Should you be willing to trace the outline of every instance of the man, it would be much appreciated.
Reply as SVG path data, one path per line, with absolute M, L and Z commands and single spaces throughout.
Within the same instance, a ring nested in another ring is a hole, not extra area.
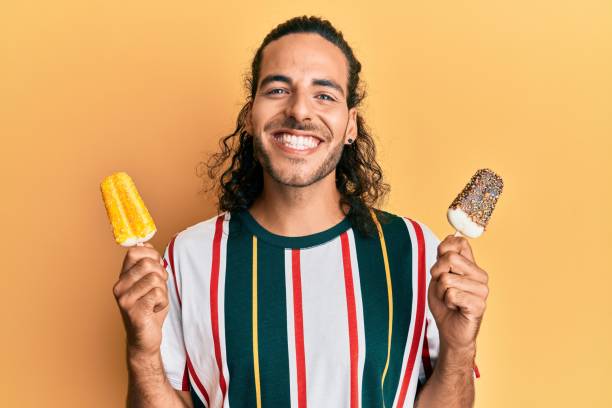
M 347 43 L 328 21 L 304 16 L 282 23 L 265 38 L 254 59 L 250 81 L 250 97 L 239 116 L 236 131 L 221 142 L 222 150 L 207 164 L 210 176 L 219 175 L 219 215 L 183 230 L 172 238 L 161 257 L 150 244 L 129 248 L 114 290 L 127 331 L 128 407 L 307 407 L 471 407 L 474 399 L 473 372 L 477 335 L 488 295 L 487 273 L 476 265 L 469 245 L 464 238 L 450 236 L 441 241 L 422 223 L 373 208 L 387 190 L 375 157 L 374 144 L 357 109 L 364 95 L 358 92 L 360 65 Z

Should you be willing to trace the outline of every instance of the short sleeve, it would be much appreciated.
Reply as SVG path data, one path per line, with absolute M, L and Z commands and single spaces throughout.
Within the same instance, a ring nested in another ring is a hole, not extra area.
M 438 358 L 440 344 L 439 333 L 435 320 L 429 308 L 429 301 L 427 300 L 426 304 L 424 334 L 423 339 L 422 350 L 419 373 L 419 383 L 422 385 L 429 379 L 432 374 Z M 427 294 L 428 293 L 431 277 L 431 269 L 437 259 L 437 248 L 441 241 L 427 226 L 421 224 L 425 241 L 426 279 Z
M 185 348 L 183 334 L 180 288 L 181 282 L 180 272 L 178 271 L 174 248 L 176 237 L 175 235 L 165 249 L 163 257 L 163 263 L 169 275 L 167 281 L 167 286 L 169 301 L 169 309 L 168 314 L 162 326 L 162 337 L 160 350 L 166 376 L 172 387 L 177 390 L 189 391 L 189 385 L 187 361 L 187 354 Z
M 425 322 L 425 333 L 423 337 L 422 351 L 422 355 L 419 372 L 419 385 L 423 386 L 432 374 L 438 359 L 440 344 L 440 340 L 438 328 L 434 317 L 429 308 L 429 303 L 428 299 L 426 303 Z M 437 260 L 437 250 L 441 240 L 426 226 L 421 224 L 424 236 L 426 251 L 427 292 L 428 291 L 431 279 L 431 269 Z M 473 373 L 473 377 L 480 377 L 476 364 L 474 362 Z

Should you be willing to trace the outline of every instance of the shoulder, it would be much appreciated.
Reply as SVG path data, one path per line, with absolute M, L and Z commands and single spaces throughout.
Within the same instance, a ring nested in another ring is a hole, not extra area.
M 197 223 L 189 226 L 178 232 L 172 237 L 171 241 L 174 251 L 180 253 L 189 252 L 195 250 L 200 252 L 202 248 L 214 243 L 215 235 L 221 235 L 227 230 L 226 226 L 230 218 L 230 212 L 223 212 L 213 216 Z
M 422 239 L 425 246 L 428 249 L 432 247 L 436 250 L 440 240 L 438 237 L 429 226 L 429 225 L 415 217 L 408 215 L 401 215 L 378 209 L 373 209 L 381 226 L 385 232 L 394 233 L 392 232 L 408 229 L 411 240 L 418 241 Z
M 429 272 L 433 265 L 437 260 L 437 250 L 441 241 L 429 226 L 424 222 L 409 216 L 402 216 L 378 210 L 388 219 L 390 223 L 398 223 L 402 222 L 405 226 L 404 231 L 408 230 L 408 234 L 403 234 L 409 236 L 409 245 L 411 246 L 413 253 L 418 254 L 418 259 L 424 260 L 425 270 Z M 429 283 L 430 274 L 428 273 L 428 281 Z

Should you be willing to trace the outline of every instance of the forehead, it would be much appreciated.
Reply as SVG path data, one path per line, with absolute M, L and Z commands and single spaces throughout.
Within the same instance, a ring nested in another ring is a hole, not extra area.
M 313 78 L 322 78 L 335 80 L 346 91 L 348 76 L 348 68 L 346 59 L 342 51 L 328 40 L 315 33 L 296 33 L 286 35 L 269 43 L 263 50 L 259 77 L 259 81 L 269 74 L 282 74 L 291 77 L 294 81 L 309 80 Z

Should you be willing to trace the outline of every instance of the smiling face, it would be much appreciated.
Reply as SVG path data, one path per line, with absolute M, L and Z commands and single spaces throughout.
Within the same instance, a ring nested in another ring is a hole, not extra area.
M 254 137 L 254 153 L 267 175 L 280 184 L 296 187 L 308 186 L 328 177 L 335 183 L 335 169 L 340 159 L 344 145 L 349 138 L 355 140 L 357 134 L 356 117 L 356 108 L 347 109 L 347 88 L 348 70 L 347 61 L 341 50 L 318 34 L 310 33 L 287 34 L 264 47 L 256 94 L 247 118 L 246 131 Z

